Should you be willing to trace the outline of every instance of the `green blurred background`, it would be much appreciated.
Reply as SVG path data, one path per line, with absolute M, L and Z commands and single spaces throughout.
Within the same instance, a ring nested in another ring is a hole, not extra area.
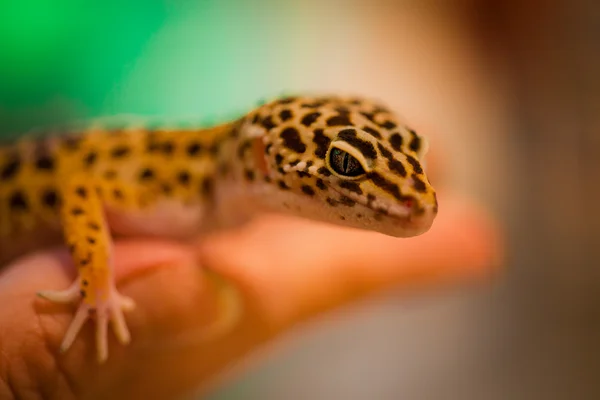
M 245 111 L 263 97 L 270 97 L 281 92 L 290 81 L 281 72 L 290 52 L 280 52 L 284 45 L 275 31 L 286 28 L 276 16 L 277 8 L 255 7 L 244 1 L 164 1 L 146 0 L 91 2 L 68 0 L 24 0 L 0 2 L 0 113 L 3 131 L 26 129 L 36 125 L 60 122 L 73 118 L 77 119 L 120 114 L 159 116 L 168 120 L 226 118 Z M 294 17 L 292 4 L 285 8 Z

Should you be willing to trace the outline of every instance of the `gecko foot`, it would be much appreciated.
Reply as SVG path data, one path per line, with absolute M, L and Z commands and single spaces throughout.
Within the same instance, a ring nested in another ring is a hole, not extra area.
M 61 303 L 70 303 L 79 300 L 81 301 L 73 319 L 66 332 L 60 347 L 61 354 L 66 352 L 70 347 L 86 321 L 90 317 L 95 316 L 96 322 L 96 337 L 97 357 L 98 363 L 103 363 L 108 357 L 108 345 L 107 328 L 109 321 L 112 323 L 114 333 L 121 344 L 125 345 L 130 342 L 130 334 L 122 311 L 130 311 L 135 308 L 135 304 L 133 300 L 125 296 L 120 295 L 116 289 L 111 289 L 107 298 L 103 300 L 97 300 L 95 304 L 89 304 L 81 300 L 81 296 L 78 282 L 74 282 L 69 288 L 62 291 L 39 291 L 37 295 L 52 302 Z

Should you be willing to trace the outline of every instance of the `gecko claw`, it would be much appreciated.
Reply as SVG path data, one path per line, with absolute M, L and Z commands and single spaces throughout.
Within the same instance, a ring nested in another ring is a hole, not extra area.
M 70 287 L 64 290 L 59 291 L 51 290 L 47 290 L 39 291 L 35 294 L 39 297 L 43 298 L 52 302 L 61 304 L 70 303 L 80 298 L 80 294 L 79 285 L 76 280 Z
M 59 349 L 60 353 L 65 353 L 72 345 L 87 320 L 94 316 L 96 320 L 96 335 L 97 358 L 98 363 L 104 363 L 108 357 L 108 336 L 107 332 L 109 323 L 111 324 L 117 340 L 123 345 L 127 345 L 131 340 L 131 336 L 129 330 L 125 321 L 124 312 L 130 311 L 135 308 L 135 303 L 131 298 L 121 295 L 113 289 L 106 300 L 98 301 L 96 305 L 92 305 L 82 301 L 79 305 L 72 321 L 66 331 Z M 79 289 L 78 283 L 76 283 L 64 291 L 39 291 L 37 295 L 52 302 L 61 303 L 68 303 L 82 298 Z

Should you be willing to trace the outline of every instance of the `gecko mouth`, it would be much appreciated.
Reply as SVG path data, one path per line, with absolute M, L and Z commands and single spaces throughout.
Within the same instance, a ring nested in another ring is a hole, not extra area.
M 296 170 L 314 178 L 322 180 L 326 185 L 330 189 L 340 197 L 337 201 L 343 204 L 345 202 L 340 199 L 351 200 L 355 204 L 365 208 L 373 212 L 373 217 L 375 221 L 379 221 L 390 220 L 391 224 L 396 227 L 390 235 L 396 237 L 404 237 L 415 236 L 428 230 L 434 220 L 428 216 L 426 209 L 419 205 L 418 201 L 412 197 L 408 197 L 403 201 L 393 204 L 385 203 L 371 195 L 358 194 L 352 191 L 340 189 L 330 182 L 329 178 L 311 173 L 307 169 Z
M 410 228 L 422 225 L 421 220 L 421 216 L 425 214 L 425 210 L 421 208 L 417 208 L 417 201 L 410 197 L 398 204 L 387 204 L 370 196 L 360 195 L 353 192 L 341 190 L 333 185 L 326 185 L 339 195 L 350 199 L 360 205 L 374 212 L 377 218 L 390 218 L 402 225 Z

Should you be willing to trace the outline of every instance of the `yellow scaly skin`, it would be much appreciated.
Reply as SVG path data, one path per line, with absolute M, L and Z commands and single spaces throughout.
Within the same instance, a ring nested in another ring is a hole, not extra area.
M 285 97 L 263 105 L 238 120 L 208 129 L 181 129 L 132 127 L 117 129 L 90 128 L 84 131 L 33 139 L 23 138 L 14 144 L 0 148 L 0 264 L 33 249 L 64 241 L 78 270 L 78 279 L 64 291 L 41 291 L 38 295 L 55 302 L 81 302 L 60 349 L 67 351 L 92 310 L 96 316 L 98 359 L 103 362 L 107 357 L 107 324 L 112 321 L 116 336 L 123 344 L 131 340 L 122 311 L 134 308 L 134 301 L 119 294 L 115 286 L 111 254 L 113 237 L 122 236 L 152 236 L 170 238 L 186 238 L 236 226 L 263 212 L 279 212 L 400 237 L 418 236 L 429 229 L 437 213 L 436 195 L 422 167 L 422 158 L 427 150 L 426 142 L 383 105 L 360 97 Z

